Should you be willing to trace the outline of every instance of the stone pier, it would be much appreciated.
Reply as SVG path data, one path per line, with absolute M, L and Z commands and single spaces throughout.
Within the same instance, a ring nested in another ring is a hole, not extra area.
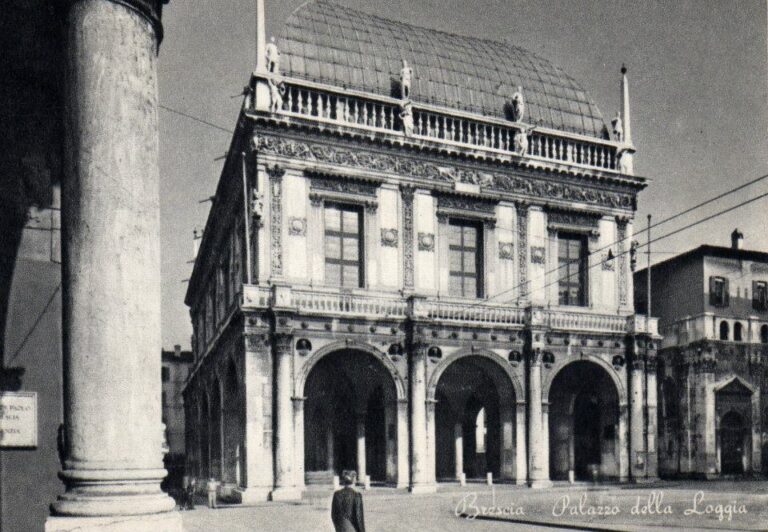
M 163 478 L 160 371 L 160 280 L 158 136 L 156 59 L 160 37 L 160 1 L 79 0 L 67 2 L 65 116 L 65 173 L 62 195 L 62 268 L 65 437 L 61 477 L 67 489 L 52 506 L 52 516 L 47 520 L 45 530 L 182 530 L 174 501 L 159 489 Z

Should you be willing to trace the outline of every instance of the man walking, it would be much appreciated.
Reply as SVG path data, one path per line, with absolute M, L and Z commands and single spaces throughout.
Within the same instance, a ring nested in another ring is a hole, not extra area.
M 212 476 L 206 484 L 208 499 L 208 507 L 212 509 L 217 509 L 217 483 Z
M 334 525 L 336 532 L 365 532 L 362 494 L 353 488 L 356 480 L 356 471 L 343 471 L 341 480 L 344 487 L 334 493 L 331 512 Z

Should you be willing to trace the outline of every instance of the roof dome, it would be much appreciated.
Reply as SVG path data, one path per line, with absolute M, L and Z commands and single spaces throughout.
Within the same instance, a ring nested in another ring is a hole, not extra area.
M 604 139 L 606 125 L 599 110 L 587 93 L 574 79 L 552 63 L 526 50 L 506 43 L 445 33 L 382 18 L 322 0 L 315 0 L 302 5 L 289 18 L 279 45 L 281 52 L 281 69 L 284 75 L 392 97 L 398 84 L 403 58 L 413 69 L 411 96 L 414 101 L 435 104 L 499 118 L 506 118 L 505 108 L 518 86 L 522 86 L 526 105 L 525 123 Z

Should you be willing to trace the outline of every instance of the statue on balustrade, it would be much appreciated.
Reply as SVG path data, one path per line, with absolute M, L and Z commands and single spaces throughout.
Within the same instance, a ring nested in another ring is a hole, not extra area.
M 527 154 L 529 143 L 528 136 L 528 132 L 522 128 L 516 132 L 514 139 L 514 148 L 515 152 L 521 156 Z
M 401 93 L 401 97 L 406 100 L 410 98 L 412 77 L 413 73 L 413 69 L 410 67 L 405 59 L 402 59 L 402 68 L 400 72 Z
M 406 137 L 409 137 L 413 135 L 414 121 L 413 114 L 412 105 L 410 101 L 405 101 L 401 106 L 401 111 L 399 115 L 403 125 L 403 131 Z
M 525 101 L 522 90 L 522 86 L 518 86 L 517 91 L 512 95 L 510 103 L 511 105 L 511 112 L 513 121 L 519 122 L 522 121 L 525 113 Z
M 614 140 L 619 141 L 623 141 L 623 125 L 620 113 L 617 112 L 616 117 L 612 120 L 611 124 L 612 124 Z
M 266 46 L 266 54 L 267 72 L 275 74 L 279 74 L 280 70 L 280 53 L 275 42 L 275 38 L 271 37 L 269 42 Z
M 270 112 L 276 113 L 282 109 L 283 105 L 283 96 L 286 90 L 283 82 L 279 77 L 277 78 L 270 77 L 268 81 L 270 93 Z

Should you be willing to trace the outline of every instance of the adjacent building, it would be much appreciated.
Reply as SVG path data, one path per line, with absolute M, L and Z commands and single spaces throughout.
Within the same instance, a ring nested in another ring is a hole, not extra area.
M 761 473 L 765 470 L 768 432 L 768 252 L 742 249 L 743 235 L 736 229 L 732 235 L 732 247 L 701 246 L 651 267 L 651 297 L 652 313 L 659 317 L 659 330 L 664 337 L 658 357 L 659 407 L 658 435 L 659 471 L 662 476 L 690 476 L 710 478 Z M 645 309 L 647 302 L 647 268 L 635 274 L 636 307 Z
M 388 20 L 321 0 L 304 3 L 287 21 L 282 37 L 267 44 L 260 27 L 256 68 L 233 136 L 186 295 L 193 324 L 194 367 L 184 393 L 189 471 L 200 478 L 215 477 L 241 501 L 297 498 L 309 483 L 328 484 L 343 469 L 352 468 L 373 481 L 417 491 L 434 491 L 437 482 L 486 477 L 540 487 L 568 477 L 636 480 L 656 477 L 656 321 L 634 314 L 630 248 L 637 197 L 647 180 L 633 174 L 628 84 L 622 68 L 622 112 L 608 125 L 582 85 L 544 58 L 506 43 L 450 34 Z M 257 20 L 264 21 L 262 1 L 257 3 Z
M 193 361 L 192 351 L 182 350 L 180 345 L 175 345 L 173 350 L 162 350 L 161 355 L 162 360 L 161 375 L 162 389 L 161 393 L 162 421 L 165 427 L 165 439 L 167 447 L 167 453 L 164 458 L 165 467 L 168 471 L 168 476 L 164 481 L 165 485 L 169 488 L 180 487 L 186 461 L 185 452 L 185 445 L 186 437 L 184 421 L 184 409 L 182 392 L 189 374 L 189 370 Z

